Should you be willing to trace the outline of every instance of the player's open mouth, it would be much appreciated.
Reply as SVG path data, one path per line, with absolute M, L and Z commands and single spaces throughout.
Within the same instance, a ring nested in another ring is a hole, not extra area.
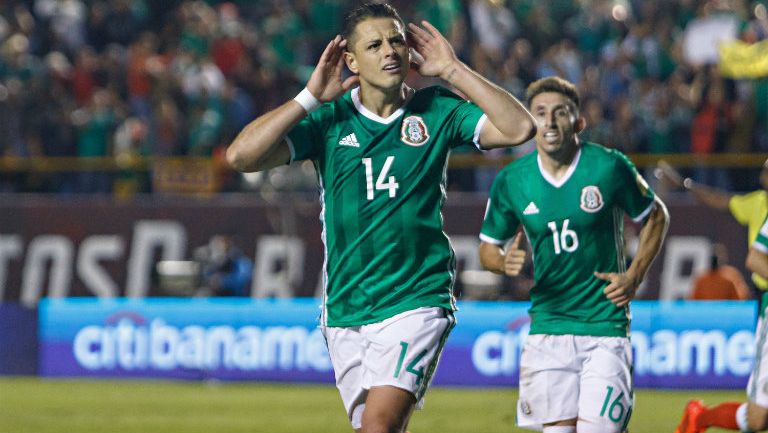
M 553 143 L 559 140 L 559 134 L 556 132 L 547 132 L 543 134 L 543 139 L 549 143 Z
M 401 64 L 399 63 L 392 63 L 384 66 L 382 69 L 388 72 L 392 73 L 396 73 L 400 72 L 401 68 Z

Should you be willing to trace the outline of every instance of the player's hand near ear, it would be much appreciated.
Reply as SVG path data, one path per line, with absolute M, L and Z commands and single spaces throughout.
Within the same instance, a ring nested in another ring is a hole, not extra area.
M 313 96 L 321 102 L 329 102 L 334 100 L 341 96 L 350 89 L 359 83 L 359 78 L 356 74 L 343 80 L 342 75 L 345 67 L 344 56 L 347 40 L 337 35 L 334 39 L 329 42 L 322 54 L 306 86 Z

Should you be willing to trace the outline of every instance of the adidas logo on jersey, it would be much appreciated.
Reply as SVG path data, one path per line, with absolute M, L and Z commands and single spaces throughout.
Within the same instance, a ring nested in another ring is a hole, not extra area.
M 537 214 L 539 213 L 539 209 L 537 207 L 534 202 L 530 202 L 523 212 L 523 215 L 530 215 Z
M 354 133 L 353 133 L 346 136 L 339 141 L 339 145 L 345 146 L 356 147 L 360 147 L 360 145 Z

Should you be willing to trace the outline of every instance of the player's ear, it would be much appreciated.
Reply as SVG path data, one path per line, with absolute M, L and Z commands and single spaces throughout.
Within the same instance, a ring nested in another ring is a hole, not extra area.
M 586 128 L 587 124 L 587 122 L 585 118 L 580 116 L 576 121 L 575 126 L 574 124 L 575 131 L 576 133 L 580 132 Z
M 348 51 L 345 51 L 343 55 L 344 55 L 344 59 L 345 63 L 348 68 L 352 73 L 357 74 L 359 73 L 359 70 L 355 56 L 352 52 Z

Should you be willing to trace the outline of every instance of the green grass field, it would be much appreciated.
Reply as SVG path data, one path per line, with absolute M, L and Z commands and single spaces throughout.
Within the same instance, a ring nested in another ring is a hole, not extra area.
M 284 384 L 169 382 L 164 381 L 64 380 L 6 377 L 0 379 L 0 433 L 181 433 L 280 433 L 332 433 L 351 432 L 338 396 L 334 387 Z M 514 426 L 514 406 L 517 390 L 501 389 L 460 389 L 435 387 L 428 393 L 425 409 L 415 414 L 410 425 L 412 433 L 504 433 L 524 431 Z M 634 433 L 673 433 L 686 400 L 701 397 L 709 404 L 725 401 L 743 399 L 744 391 L 661 391 L 639 390 L 629 430 Z

